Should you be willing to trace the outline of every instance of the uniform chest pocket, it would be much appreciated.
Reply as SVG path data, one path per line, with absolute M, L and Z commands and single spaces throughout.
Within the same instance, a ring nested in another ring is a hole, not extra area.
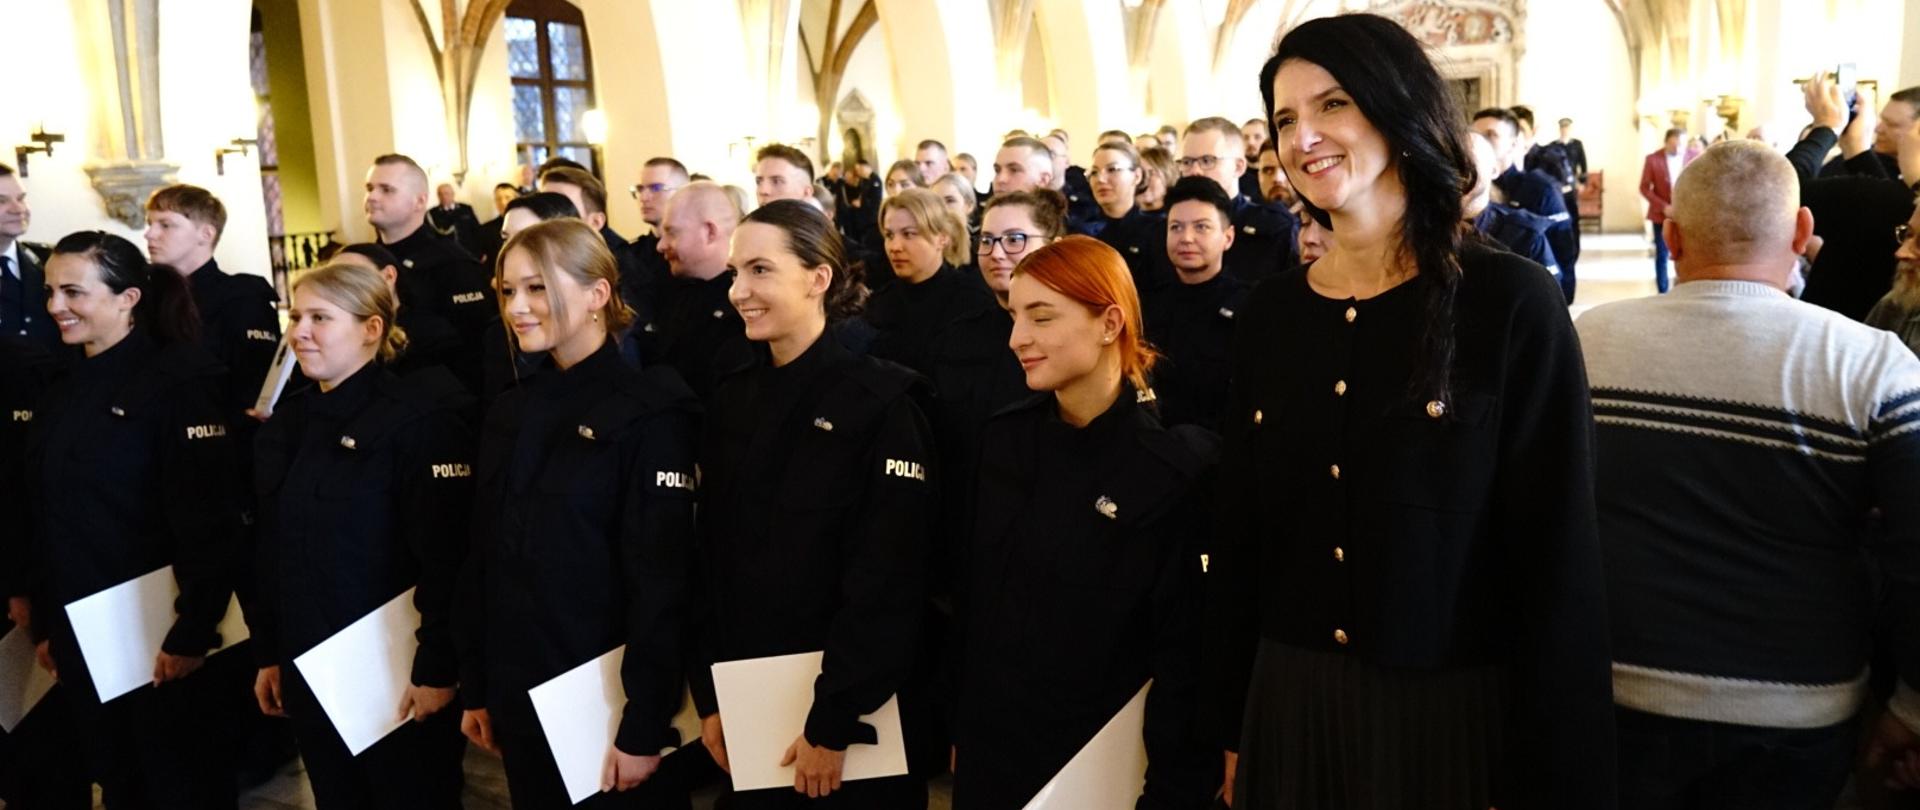
M 1498 456 L 1498 430 L 1497 399 L 1488 394 L 1459 390 L 1450 405 L 1437 402 L 1396 404 L 1381 421 L 1376 451 L 1371 454 L 1377 466 L 1380 498 L 1387 502 L 1451 512 L 1476 512 L 1486 503 Z
M 540 471 L 533 481 L 533 489 L 540 494 L 550 496 L 567 496 L 592 500 L 610 501 L 622 488 L 622 467 L 617 443 L 570 436 L 558 442 L 545 459 Z
M 864 453 L 850 440 L 830 435 L 832 431 L 817 427 L 812 432 L 819 434 L 804 436 L 793 444 L 793 453 L 776 485 L 776 499 L 784 512 L 815 514 L 838 511 L 852 507 L 879 471 L 866 469 Z

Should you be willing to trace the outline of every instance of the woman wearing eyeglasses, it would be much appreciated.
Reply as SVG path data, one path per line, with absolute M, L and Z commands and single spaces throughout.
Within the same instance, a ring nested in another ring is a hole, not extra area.
M 1110 140 L 1096 149 L 1088 176 L 1099 211 L 1098 216 L 1074 224 L 1074 233 L 1095 237 L 1113 248 L 1124 258 L 1137 289 L 1144 295 L 1173 281 L 1166 255 L 1164 212 L 1144 212 L 1137 206 L 1137 195 L 1146 188 L 1147 178 L 1139 157 L 1130 144 Z

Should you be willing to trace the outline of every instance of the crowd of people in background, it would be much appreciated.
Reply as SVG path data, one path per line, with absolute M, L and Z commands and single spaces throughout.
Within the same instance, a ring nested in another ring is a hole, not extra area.
M 320 808 L 458 808 L 468 745 L 502 756 L 515 808 L 575 806 L 529 690 L 623 645 L 624 702 L 590 807 L 688 808 L 691 793 L 727 783 L 730 727 L 713 664 L 821 652 L 804 729 L 784 752 L 792 787 L 723 792 L 726 808 L 925 808 L 929 779 L 950 776 L 960 810 L 1022 808 L 1144 688 L 1142 808 L 1812 808 L 1920 791 L 1920 211 L 1920 87 L 1875 104 L 1818 75 L 1804 86 L 1810 125 L 1789 153 L 1735 139 L 1693 151 L 1679 128 L 1643 164 L 1660 296 L 1604 304 L 1573 320 L 1587 154 L 1565 118 L 1543 143 L 1528 107 L 1461 110 L 1417 40 L 1387 18 L 1353 13 L 1305 22 L 1285 35 L 1259 77 L 1265 119 L 1206 118 L 1144 134 L 1008 131 L 996 153 L 975 157 L 930 139 L 882 170 L 863 155 L 827 165 L 784 143 L 757 150 L 751 190 L 715 182 L 668 155 L 648 159 L 629 190 L 648 232 L 630 240 L 609 228 L 610 185 L 589 167 L 558 157 L 495 187 L 491 222 L 402 154 L 373 159 L 363 205 L 376 242 L 340 246 L 286 291 L 214 262 L 226 208 L 206 189 L 176 184 L 147 200 L 145 245 L 91 230 L 33 244 L 23 178 L 0 165 L 0 412 L 0 487 L 17 507 L 0 540 L 0 591 L 58 686 L 0 745 L 0 796 L 10 808 L 110 808 L 222 808 L 297 748 Z M 419 618 L 401 730 L 352 753 L 296 658 L 406 593 Z M 65 605 L 168 565 L 178 592 L 150 685 L 103 701 Z M 899 776 L 846 779 L 848 749 L 877 742 L 869 716 L 897 696 L 909 769 Z M 236 595 L 251 638 L 231 650 L 216 628 Z M 261 396 L 282 346 L 298 367 L 279 396 Z M 673 725 L 686 700 L 701 720 L 691 736 Z

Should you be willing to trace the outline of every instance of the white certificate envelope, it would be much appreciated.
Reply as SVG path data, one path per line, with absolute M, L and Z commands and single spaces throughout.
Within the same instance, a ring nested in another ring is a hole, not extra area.
M 420 615 L 413 605 L 414 588 L 409 589 L 294 659 L 294 664 L 352 755 L 356 756 L 407 722 L 400 710 L 411 675 L 417 644 L 415 634 L 420 625 Z
M 529 690 L 529 695 L 572 802 L 577 804 L 599 792 L 605 757 L 614 740 L 626 700 L 620 673 L 626 649 L 625 644 Z M 683 703 L 671 722 L 683 746 L 700 740 L 700 722 L 689 693 L 683 688 Z M 679 746 L 661 749 L 663 755 Z
M 155 663 L 166 635 L 177 618 L 173 607 L 179 591 L 170 565 L 68 604 L 65 609 L 100 701 L 105 703 L 152 682 Z M 230 596 L 227 612 L 217 627 L 223 650 L 249 638 L 237 599 Z
M 815 652 L 718 663 L 712 666 L 713 680 L 723 724 L 733 786 L 740 791 L 794 786 L 794 767 L 779 765 L 789 747 L 800 737 L 813 702 L 815 681 L 821 672 L 824 653 Z M 896 695 L 876 711 L 859 719 L 877 729 L 877 745 L 853 745 L 847 749 L 842 778 L 847 781 L 902 775 L 908 773 Z
M 256 400 L 255 410 L 264 416 L 270 416 L 298 364 L 290 343 L 291 335 L 282 338 Z
M 34 644 L 29 633 L 17 625 L 0 638 L 0 730 L 11 734 L 27 715 L 49 691 L 54 683 L 51 674 L 37 664 Z
M 1085 808 L 1132 808 L 1144 789 L 1147 760 L 1143 737 L 1146 695 L 1151 687 L 1150 681 L 1029 801 L 1024 810 L 1081 810 Z

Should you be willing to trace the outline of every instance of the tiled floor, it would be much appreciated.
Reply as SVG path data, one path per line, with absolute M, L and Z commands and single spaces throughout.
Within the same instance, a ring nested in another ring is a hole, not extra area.
M 1573 308 L 1575 314 L 1607 302 L 1653 294 L 1654 287 L 1648 241 L 1637 234 L 1585 235 L 1579 268 L 1578 302 Z M 506 810 L 508 806 L 504 775 L 498 759 L 472 748 L 466 761 L 466 810 Z M 309 810 L 312 806 L 303 770 L 295 763 L 266 784 L 248 793 L 242 802 L 242 810 Z M 936 783 L 933 790 L 933 808 L 944 810 L 951 804 L 946 783 Z M 704 809 L 712 806 L 712 795 L 698 797 L 694 807 Z

